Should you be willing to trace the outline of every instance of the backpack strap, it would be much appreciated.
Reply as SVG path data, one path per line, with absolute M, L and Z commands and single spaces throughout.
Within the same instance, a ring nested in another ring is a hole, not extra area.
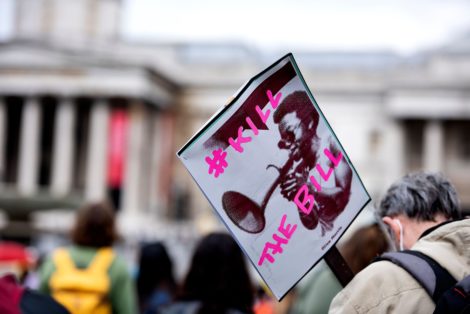
M 468 275 L 457 284 L 456 287 L 460 289 L 461 291 L 467 295 L 470 295 L 470 275 Z
M 68 271 L 76 269 L 75 263 L 73 261 L 67 249 L 65 248 L 60 248 L 55 251 L 53 255 L 53 259 L 56 269 L 65 270 L 63 271 Z
M 406 250 L 405 251 L 393 252 L 387 252 L 374 261 L 387 260 L 399 266 L 408 272 L 426 291 L 433 300 L 435 304 L 445 291 L 452 287 L 457 282 L 453 276 L 433 259 L 430 257 L 418 251 Z
M 112 249 L 113 248 L 100 248 L 96 253 L 93 259 L 87 268 L 87 271 L 89 271 L 93 273 L 106 273 L 111 265 L 114 259 L 114 253 Z

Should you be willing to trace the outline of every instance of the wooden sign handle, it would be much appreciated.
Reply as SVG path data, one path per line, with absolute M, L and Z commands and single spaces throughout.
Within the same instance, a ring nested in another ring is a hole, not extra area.
M 352 271 L 336 247 L 337 246 L 333 246 L 324 256 L 324 260 L 335 275 L 343 287 L 344 287 L 353 279 L 354 275 Z

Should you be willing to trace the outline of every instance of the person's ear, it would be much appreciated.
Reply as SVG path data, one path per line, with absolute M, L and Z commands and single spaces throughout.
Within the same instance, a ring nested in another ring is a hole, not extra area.
M 395 222 L 393 218 L 386 216 L 382 218 L 383 223 L 385 223 L 389 228 L 392 232 L 394 237 L 398 242 L 400 238 L 400 229 L 399 225 Z

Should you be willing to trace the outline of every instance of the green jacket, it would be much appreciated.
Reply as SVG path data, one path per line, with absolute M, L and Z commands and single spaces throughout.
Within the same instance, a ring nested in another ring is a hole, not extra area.
M 298 288 L 298 293 L 297 300 L 294 305 L 292 311 L 293 314 L 327 314 L 331 302 L 337 293 L 341 291 L 342 287 L 333 273 L 323 261 L 316 268 L 313 273 L 308 279 L 306 283 Z
M 111 283 L 109 294 L 110 303 L 114 314 L 134 314 L 138 312 L 137 309 L 136 296 L 134 284 L 130 276 L 125 262 L 116 255 L 109 269 L 108 273 Z M 98 249 L 89 247 L 71 246 L 73 247 L 68 248 L 69 253 L 77 268 L 86 268 L 92 260 Z M 50 255 L 41 266 L 40 271 L 40 283 L 39 290 L 47 294 L 51 294 L 51 290 L 49 285 L 50 279 L 55 270 L 55 265 Z

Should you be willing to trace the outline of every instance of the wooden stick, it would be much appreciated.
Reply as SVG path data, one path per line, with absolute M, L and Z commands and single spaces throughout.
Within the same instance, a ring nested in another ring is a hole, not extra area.
M 337 246 L 333 246 L 324 256 L 325 261 L 329 267 L 333 272 L 343 287 L 344 287 L 353 279 L 354 275 L 352 271 L 336 247 Z

